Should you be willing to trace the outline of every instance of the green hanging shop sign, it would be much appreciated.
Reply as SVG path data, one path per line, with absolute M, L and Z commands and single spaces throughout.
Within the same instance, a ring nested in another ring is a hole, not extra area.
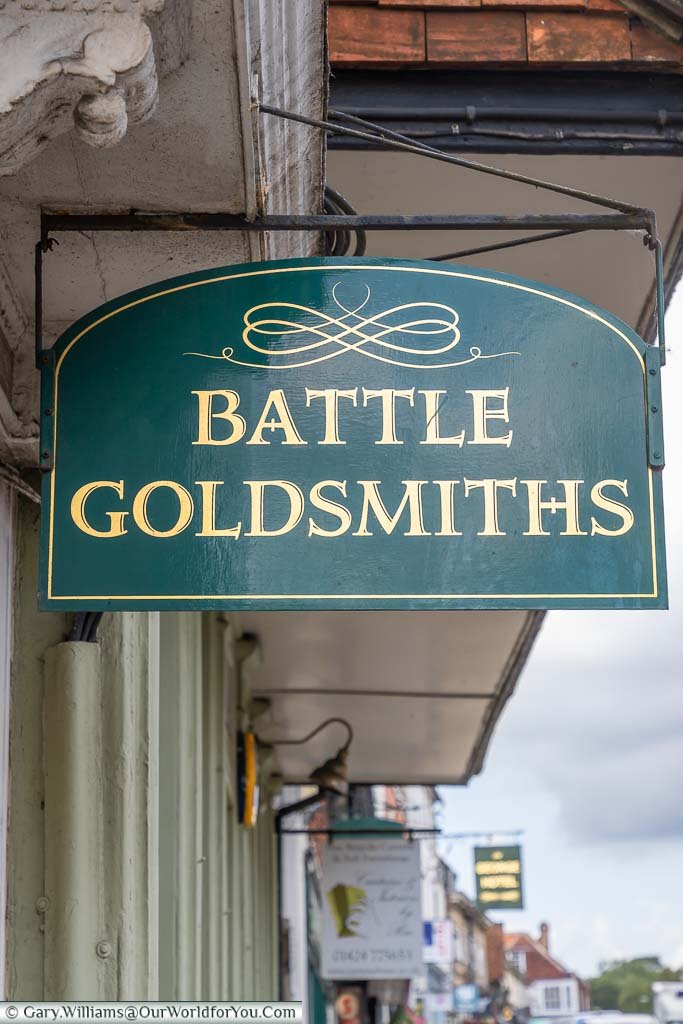
M 474 848 L 474 866 L 477 904 L 483 911 L 523 909 L 522 864 L 521 846 L 517 845 L 511 846 L 478 846 Z
M 312 259 L 237 266 L 180 277 L 125 296 L 92 311 L 60 337 L 43 368 L 41 452 L 44 472 L 41 607 L 68 609 L 582 608 L 667 607 L 661 480 L 660 356 L 620 320 L 580 299 L 546 286 L 487 271 L 387 259 Z

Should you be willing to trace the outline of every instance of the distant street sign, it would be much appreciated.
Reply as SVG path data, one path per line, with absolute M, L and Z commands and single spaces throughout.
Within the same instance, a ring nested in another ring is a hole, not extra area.
M 423 921 L 423 963 L 444 966 L 451 966 L 453 959 L 453 925 L 449 918 Z
M 44 472 L 40 607 L 55 609 L 596 608 L 667 606 L 661 486 L 662 446 L 659 354 L 611 314 L 555 288 L 487 271 L 387 259 L 317 259 L 234 266 L 173 279 L 127 295 L 94 310 L 67 331 L 45 357 L 42 379 L 41 460 Z
M 480 990 L 478 985 L 467 983 L 454 986 L 452 997 L 452 1009 L 459 1014 L 470 1014 L 474 1013 L 478 1010 L 480 998 Z
M 521 848 L 518 844 L 513 846 L 479 846 L 474 848 L 474 865 L 476 885 L 476 902 L 483 911 L 498 909 L 523 909 L 522 869 Z

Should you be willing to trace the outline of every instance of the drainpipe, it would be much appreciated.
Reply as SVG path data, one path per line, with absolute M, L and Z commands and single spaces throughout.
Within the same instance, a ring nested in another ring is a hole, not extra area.
M 105 879 L 103 875 L 103 767 L 101 725 L 101 676 L 99 644 L 83 642 L 65 642 L 47 650 L 44 709 L 45 835 L 45 891 L 37 906 L 44 915 L 45 945 L 44 998 L 58 1000 L 105 999 L 115 986 L 116 956 L 114 941 L 105 928 Z

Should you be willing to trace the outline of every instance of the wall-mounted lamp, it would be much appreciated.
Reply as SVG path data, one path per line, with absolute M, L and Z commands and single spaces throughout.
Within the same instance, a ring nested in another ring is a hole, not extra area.
M 300 739 L 288 739 L 269 741 L 261 745 L 268 746 L 303 745 L 309 741 L 326 727 L 332 724 L 341 724 L 346 728 L 348 735 L 345 743 L 332 758 L 327 760 L 310 774 L 310 781 L 323 790 L 328 790 L 343 796 L 348 794 L 348 761 L 349 749 L 353 739 L 353 729 L 347 720 L 337 717 L 332 717 L 324 721 L 308 734 Z
M 251 829 L 255 827 L 258 814 L 259 799 L 258 770 L 256 750 L 256 739 L 253 732 L 244 732 L 240 730 L 237 734 L 236 750 L 237 758 L 237 809 L 238 821 L 247 828 Z

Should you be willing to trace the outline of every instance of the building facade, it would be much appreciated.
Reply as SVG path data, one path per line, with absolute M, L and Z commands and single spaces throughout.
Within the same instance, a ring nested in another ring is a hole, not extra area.
M 577 975 L 569 970 L 550 954 L 550 930 L 548 924 L 542 923 L 539 938 L 535 939 L 524 933 L 509 933 L 504 936 L 505 956 L 508 963 L 524 980 L 528 990 L 530 1011 L 532 1016 L 568 1016 L 590 1009 L 590 987 Z
M 461 892 L 457 892 L 450 895 L 448 902 L 448 913 L 452 923 L 454 940 L 453 980 L 455 985 L 465 984 L 478 986 L 483 993 L 488 991 L 489 981 L 489 967 L 487 945 L 487 932 L 490 926 L 490 922 L 484 913 L 480 911 L 476 904 Z

